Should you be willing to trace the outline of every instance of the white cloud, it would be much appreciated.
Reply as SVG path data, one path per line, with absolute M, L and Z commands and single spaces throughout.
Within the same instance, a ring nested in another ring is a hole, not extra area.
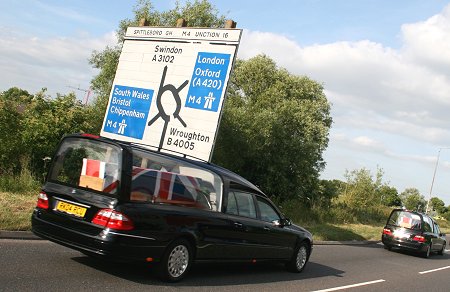
M 402 34 L 404 42 L 404 48 L 407 56 L 425 66 L 436 70 L 447 76 L 450 76 L 450 4 L 441 13 L 430 18 L 425 21 L 411 24 L 406 24 L 402 26 Z
M 416 139 L 423 142 L 437 142 L 450 144 L 450 131 L 448 130 L 450 105 L 450 4 L 442 13 L 420 23 L 405 25 L 402 28 L 404 43 L 402 49 L 396 50 L 368 40 L 353 42 L 340 42 L 303 47 L 284 36 L 267 33 L 245 31 L 240 48 L 240 57 L 248 58 L 260 53 L 266 54 L 275 60 L 279 66 L 284 67 L 294 74 L 306 75 L 324 84 L 328 98 L 333 105 L 334 127 L 370 128 Z M 438 62 L 442 58 L 449 74 L 436 69 L 434 62 Z M 430 61 L 424 64 L 425 59 Z
M 5 90 L 11 87 L 16 86 L 27 90 L 31 93 L 35 93 L 43 87 L 48 87 L 48 93 L 54 96 L 56 92 L 65 93 L 72 91 L 68 86 L 82 87 L 87 88 L 95 72 L 88 62 L 93 50 L 102 50 L 106 45 L 110 45 L 116 42 L 115 35 L 112 31 L 101 38 L 93 38 L 86 34 L 71 37 L 59 38 L 40 38 L 22 33 L 17 31 L 6 31 L 0 30 L 0 65 L 7 74 L 3 75 L 0 81 L 0 90 Z

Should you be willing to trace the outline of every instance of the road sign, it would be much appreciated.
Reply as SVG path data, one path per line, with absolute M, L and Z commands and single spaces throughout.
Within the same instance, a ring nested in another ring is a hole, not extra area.
M 110 138 L 153 146 L 163 151 L 172 151 L 203 160 L 210 161 L 222 110 L 225 93 L 242 32 L 240 29 L 169 28 L 153 27 L 131 27 L 127 30 L 102 129 L 101 135 Z

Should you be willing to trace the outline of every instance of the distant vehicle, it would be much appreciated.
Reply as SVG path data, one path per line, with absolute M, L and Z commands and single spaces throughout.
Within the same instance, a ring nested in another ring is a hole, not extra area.
M 313 247 L 312 234 L 301 227 L 293 225 L 256 186 L 234 173 L 218 166 L 150 150 L 146 147 L 85 134 L 68 136 L 62 139 L 54 157 L 45 183 L 38 197 L 37 205 L 32 215 L 32 230 L 36 235 L 74 249 L 91 256 L 99 256 L 110 260 L 146 262 L 156 265 L 159 276 L 166 281 L 179 281 L 184 277 L 194 262 L 207 261 L 234 261 L 255 262 L 266 260 L 284 261 L 289 271 L 301 272 L 308 261 Z
M 435 252 L 442 256 L 445 250 L 446 244 L 445 234 L 441 233 L 439 226 L 430 216 L 417 212 L 400 209 L 393 209 L 383 230 L 382 241 L 386 249 L 397 248 L 416 252 L 421 254 L 423 257 L 428 258 L 430 254 Z

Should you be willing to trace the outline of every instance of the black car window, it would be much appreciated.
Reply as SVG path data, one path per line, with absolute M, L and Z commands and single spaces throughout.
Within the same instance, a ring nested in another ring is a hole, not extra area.
M 227 206 L 226 213 L 231 214 L 239 215 L 238 210 L 236 198 L 233 192 L 230 192 L 228 196 L 228 201 Z
M 229 192 L 228 198 L 227 213 L 229 214 L 239 214 L 237 215 L 253 218 L 257 218 L 256 208 L 254 202 L 252 193 L 241 192 L 239 191 Z M 236 208 L 232 205 L 235 204 L 237 208 Z M 236 213 L 236 209 L 237 209 L 237 213 Z
M 436 224 L 438 223 L 434 223 L 434 233 L 436 234 L 440 234 L 440 230 L 438 225 Z
M 424 226 L 424 231 L 427 232 L 433 232 L 433 221 L 427 216 L 423 216 Z
M 138 201 L 179 205 L 204 209 L 211 209 L 217 211 L 221 205 L 222 191 L 222 180 L 218 175 L 208 170 L 182 160 L 160 155 L 150 152 L 139 150 L 133 150 L 133 159 L 132 180 L 130 196 L 130 201 Z
M 394 210 L 388 220 L 388 224 L 400 227 L 416 230 L 421 230 L 422 226 L 422 220 L 420 215 L 409 211 L 398 210 Z
M 280 217 L 276 211 L 270 203 L 265 199 L 261 197 L 257 196 L 257 203 L 259 208 L 260 214 L 260 216 L 263 221 L 270 222 L 278 222 L 280 221 Z
M 117 147 L 110 144 L 98 141 L 79 138 L 66 138 L 58 149 L 49 176 L 50 181 L 66 184 L 75 187 L 82 187 L 101 192 L 107 195 L 115 197 L 118 192 L 118 188 L 120 184 L 121 163 L 121 150 Z

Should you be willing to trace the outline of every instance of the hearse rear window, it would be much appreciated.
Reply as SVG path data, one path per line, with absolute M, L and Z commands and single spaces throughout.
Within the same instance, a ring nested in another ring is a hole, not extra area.
M 406 211 L 396 211 L 391 214 L 391 216 L 389 219 L 388 224 L 389 224 L 405 228 L 417 230 L 421 230 L 422 226 L 422 219 L 420 215 Z
M 118 147 L 105 143 L 97 141 L 77 138 L 66 138 L 58 150 L 50 175 L 50 180 L 76 187 L 82 187 L 102 192 L 111 196 L 115 196 L 118 192 L 118 188 L 120 181 L 120 172 L 121 168 L 120 161 L 120 150 Z
M 222 181 L 220 177 L 214 173 L 186 162 L 161 156 L 153 153 L 137 150 L 133 150 L 133 164 L 130 200 L 135 201 L 171 204 L 217 211 L 220 210 L 222 195 Z

